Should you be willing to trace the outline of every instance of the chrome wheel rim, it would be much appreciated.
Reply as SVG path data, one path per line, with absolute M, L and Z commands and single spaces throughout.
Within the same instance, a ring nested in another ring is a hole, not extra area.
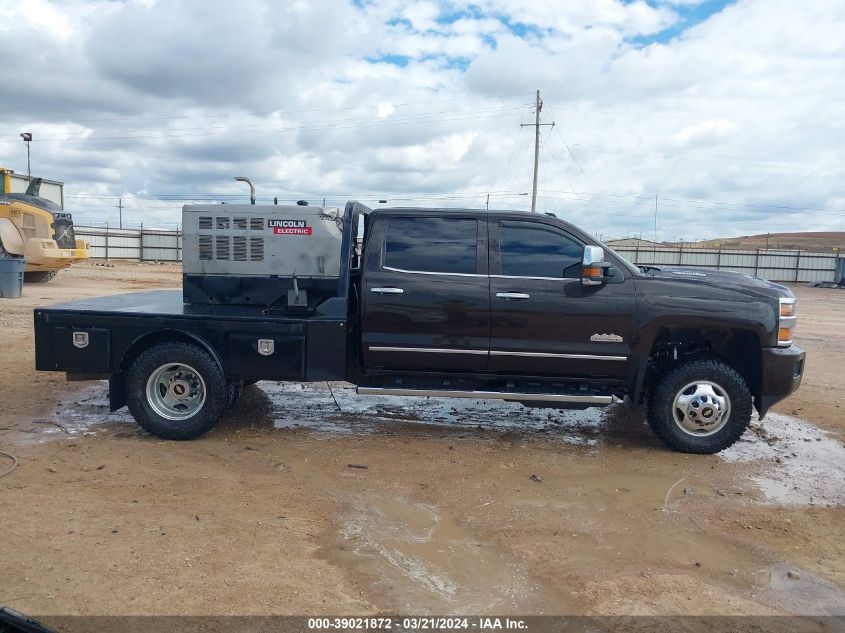
M 182 420 L 190 418 L 200 411 L 206 399 L 206 388 L 203 378 L 195 369 L 188 365 L 177 363 L 170 363 L 159 367 L 151 374 L 147 382 L 146 391 L 147 402 L 156 414 L 169 420 Z
M 673 402 L 673 415 L 676 425 L 685 433 L 698 437 L 705 437 L 716 433 L 724 427 L 728 422 L 731 410 L 731 401 L 726 391 L 716 383 L 709 381 L 695 381 L 681 388 L 677 393 Z

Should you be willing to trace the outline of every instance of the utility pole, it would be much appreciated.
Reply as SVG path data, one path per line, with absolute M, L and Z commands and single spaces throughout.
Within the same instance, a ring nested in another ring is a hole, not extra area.
M 535 117 L 535 123 L 531 124 L 521 124 L 521 127 L 527 127 L 531 126 L 535 127 L 535 149 L 534 156 L 533 179 L 532 198 L 531 211 L 535 213 L 536 207 L 537 186 L 538 178 L 539 145 L 540 139 L 540 126 L 543 125 L 554 127 L 555 123 L 540 123 L 540 117 L 543 103 L 540 97 L 540 92 L 538 89 L 536 92 Z
M 122 198 L 119 198 L 119 204 L 114 207 L 119 209 L 119 228 L 122 229 L 122 208 L 123 210 L 122 203 Z
M 655 197 L 654 220 L 654 241 L 657 242 L 658 240 L 657 217 L 658 211 L 658 201 L 659 185 L 658 185 L 655 192 Z
M 486 209 L 489 210 L 489 207 L 490 195 L 488 192 L 486 199 Z

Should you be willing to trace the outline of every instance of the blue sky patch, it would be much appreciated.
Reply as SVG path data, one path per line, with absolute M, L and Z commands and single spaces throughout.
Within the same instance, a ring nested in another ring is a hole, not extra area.
M 666 43 L 679 36 L 687 30 L 705 21 L 713 15 L 734 4 L 736 0 L 706 0 L 696 5 L 680 5 L 673 7 L 680 19 L 674 24 L 660 32 L 648 35 L 642 35 L 629 39 L 636 47 L 644 47 L 654 43 Z M 652 6 L 666 6 L 664 3 L 646 0 Z
M 368 63 L 386 63 L 405 68 L 411 60 L 409 56 L 393 54 L 383 54 L 378 56 L 370 57 L 365 58 Z

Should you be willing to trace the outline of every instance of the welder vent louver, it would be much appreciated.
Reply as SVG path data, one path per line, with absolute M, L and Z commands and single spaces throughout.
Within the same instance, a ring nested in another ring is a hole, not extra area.
M 216 217 L 216 229 L 221 230 L 228 230 L 230 225 L 230 217 Z
M 233 227 L 236 230 L 247 230 L 247 219 L 242 217 L 232 217 Z
M 233 258 L 234 261 L 247 261 L 247 240 L 246 236 L 232 236 Z
M 250 261 L 256 262 L 256 261 L 264 261 L 264 237 L 250 237 Z
M 250 219 L 249 227 L 251 231 L 257 231 L 263 230 L 264 226 L 264 218 L 258 218 L 254 217 Z
M 209 230 L 213 228 L 213 221 L 212 217 L 208 216 L 202 216 L 198 218 L 198 229 L 204 229 Z
M 213 260 L 213 244 L 212 237 L 207 235 L 202 235 L 198 237 L 199 259 L 202 260 Z M 211 218 L 208 218 L 210 224 Z
M 230 260 L 230 236 L 216 236 L 215 241 L 215 260 Z

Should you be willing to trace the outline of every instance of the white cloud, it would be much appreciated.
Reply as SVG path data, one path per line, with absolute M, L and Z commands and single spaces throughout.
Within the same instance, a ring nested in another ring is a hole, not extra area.
M 395 111 L 395 107 L 389 102 L 381 102 L 377 104 L 377 115 L 381 118 L 386 118 Z
M 7 19 L 0 23 L 0 53 L 6 61 L 0 107 L 0 164 L 21 170 L 26 156 L 17 134 L 25 128 L 34 132 L 33 167 L 37 174 L 67 181 L 68 205 L 83 221 L 114 219 L 114 195 L 128 199 L 130 220 L 157 223 L 178 222 L 181 203 L 144 200 L 147 194 L 244 194 L 231 177 L 243 173 L 257 180 L 260 195 L 290 198 L 356 195 L 393 199 L 420 198 L 407 204 L 438 204 L 446 193 L 452 205 L 481 206 L 492 191 L 491 206 L 526 208 L 531 181 L 532 135 L 519 124 L 530 120 L 534 89 L 542 89 L 545 121 L 558 124 L 542 130 L 540 205 L 604 235 L 651 231 L 654 192 L 659 189 L 661 236 L 708 237 L 795 228 L 845 230 L 842 192 L 845 138 L 845 41 L 845 5 L 838 1 L 741 0 L 667 41 L 636 43 L 680 22 L 678 12 L 694 1 L 564 0 L 528 3 L 518 0 L 418 2 L 379 0 L 368 2 L 243 0 L 236 7 L 197 0 L 122 2 L 91 0 L 0 2 Z M 801 213 L 785 207 L 820 209 Z
M 685 126 L 669 138 L 669 144 L 679 148 L 687 148 L 697 146 L 713 145 L 725 140 L 736 130 L 736 123 L 722 118 L 716 118 Z

